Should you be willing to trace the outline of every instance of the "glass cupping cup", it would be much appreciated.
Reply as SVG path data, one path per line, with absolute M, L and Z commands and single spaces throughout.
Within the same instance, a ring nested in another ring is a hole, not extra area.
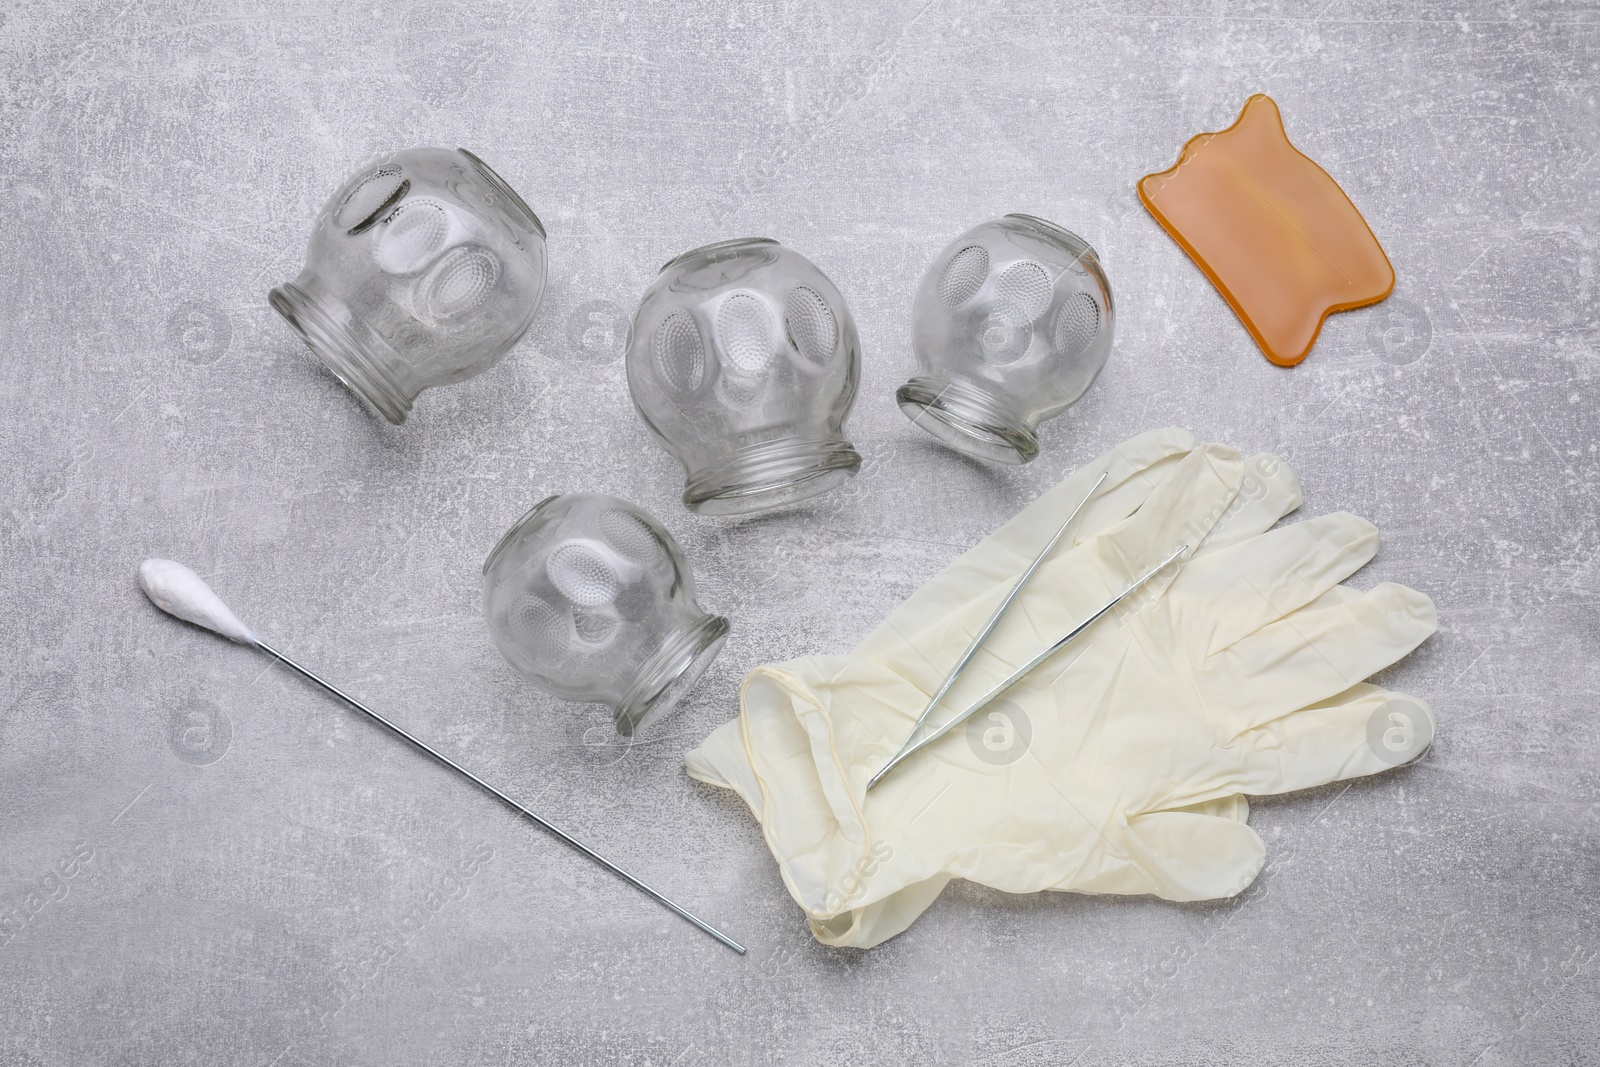
M 726 619 L 705 613 L 696 602 L 691 570 L 677 542 L 650 515 L 621 499 L 597 494 L 571 494 L 549 497 L 532 508 L 505 534 L 483 567 L 483 609 L 494 642 L 507 661 L 542 688 L 562 700 L 603 703 L 610 708 L 620 734 L 630 735 L 663 717 L 691 687 L 719 653 L 730 627 Z
M 524 333 L 540 305 L 546 281 L 545 230 L 531 209 L 486 163 L 465 149 L 414 148 L 375 159 L 348 178 L 316 217 L 302 274 L 270 291 L 269 299 L 328 369 L 392 423 L 402 423 L 422 389 L 463 381 L 495 364 Z
M 748 514 L 770 510 L 835 488 L 857 472 L 862 458 L 844 437 L 843 424 L 856 396 L 860 371 L 860 342 L 854 321 L 840 292 L 809 259 L 767 238 L 724 241 L 690 251 L 666 264 L 645 294 L 634 317 L 626 355 L 627 376 L 634 403 L 647 425 L 686 469 L 684 504 L 703 514 Z
M 968 230 L 940 252 L 919 283 L 913 309 L 913 345 L 918 371 L 896 394 L 900 408 L 914 423 L 963 453 L 1002 464 L 1024 464 L 1039 454 L 1037 427 L 1072 404 L 1086 391 L 1105 363 L 1112 345 L 1114 314 L 1110 285 L 1093 248 L 1079 236 L 1033 216 L 1011 214 Z

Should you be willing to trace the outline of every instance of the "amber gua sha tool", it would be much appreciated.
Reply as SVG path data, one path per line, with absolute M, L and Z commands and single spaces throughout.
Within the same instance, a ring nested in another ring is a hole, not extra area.
M 1390 294 L 1395 280 L 1392 265 L 1359 212 L 1332 177 L 1288 141 L 1277 105 L 1267 95 L 1251 95 L 1235 124 L 1220 132 L 1199 134 L 1188 141 L 1173 168 L 1143 177 L 1138 183 L 1139 199 L 1215 285 L 1271 362 L 1294 366 L 1308 355 L 1328 314 L 1376 303 Z

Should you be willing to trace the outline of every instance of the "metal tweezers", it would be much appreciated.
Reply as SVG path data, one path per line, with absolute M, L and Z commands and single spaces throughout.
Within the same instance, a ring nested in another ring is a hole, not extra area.
M 1153 578 L 1188 551 L 1188 545 L 1182 546 L 1159 564 L 1135 580 L 1056 642 L 1035 656 L 975 702 L 920 740 L 916 737 L 932 713 L 970 663 L 976 653 L 1011 607 L 1035 573 L 1057 546 L 1069 527 L 1106 479 L 1106 473 L 1102 475 L 1023 574 L 975 637 L 921 714 L 898 752 L 869 781 L 865 789 L 870 790 L 895 767 L 910 756 L 933 743 L 991 703 L 1107 613 L 1130 594 Z

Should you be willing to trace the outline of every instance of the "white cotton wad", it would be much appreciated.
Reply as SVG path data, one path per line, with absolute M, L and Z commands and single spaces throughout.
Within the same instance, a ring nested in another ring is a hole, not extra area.
M 210 630 L 241 644 L 256 645 L 256 637 L 220 599 L 199 575 L 183 564 L 169 560 L 152 558 L 144 560 L 139 569 L 139 580 L 144 592 L 155 605 L 167 613 Z

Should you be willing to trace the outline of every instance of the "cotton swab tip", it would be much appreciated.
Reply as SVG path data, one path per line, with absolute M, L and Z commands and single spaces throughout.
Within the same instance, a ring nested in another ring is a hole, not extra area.
M 189 567 L 171 560 L 152 558 L 141 562 L 138 572 L 140 585 L 149 599 L 164 612 L 212 631 L 241 644 L 255 647 L 259 640 L 221 600 L 203 579 Z

